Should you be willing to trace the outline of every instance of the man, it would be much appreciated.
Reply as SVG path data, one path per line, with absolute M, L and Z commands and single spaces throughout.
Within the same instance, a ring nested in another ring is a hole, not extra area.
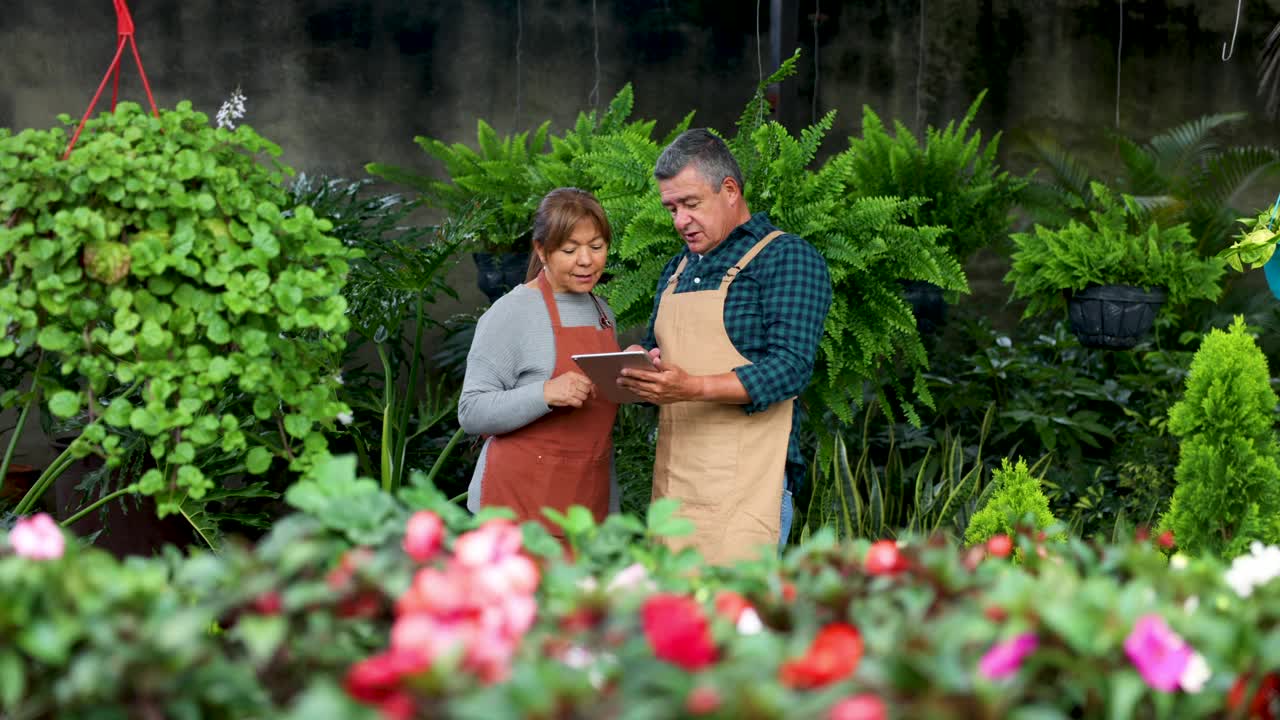
M 694 521 L 695 533 L 672 544 L 695 546 L 710 563 L 721 564 L 758 557 L 762 545 L 785 542 L 791 528 L 792 493 L 802 479 L 804 459 L 798 446 L 798 415 L 794 400 L 809 382 L 831 297 L 831 282 L 825 260 L 808 242 L 774 228 L 764 213 L 751 214 L 744 199 L 740 167 L 722 140 L 703 128 L 684 132 L 665 149 L 655 166 L 661 197 L 687 247 L 667 264 L 660 279 L 647 334 L 640 347 L 649 351 L 658 370 L 624 370 L 620 384 L 661 408 L 652 498 L 673 497 L 681 501 L 681 515 Z

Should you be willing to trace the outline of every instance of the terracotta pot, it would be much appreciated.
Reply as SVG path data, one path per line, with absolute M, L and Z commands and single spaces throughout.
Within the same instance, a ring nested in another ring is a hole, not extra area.
M 41 470 L 33 466 L 14 463 L 10 465 L 3 480 L 3 485 L 0 489 L 0 502 L 11 503 L 17 503 L 24 497 L 41 474 Z

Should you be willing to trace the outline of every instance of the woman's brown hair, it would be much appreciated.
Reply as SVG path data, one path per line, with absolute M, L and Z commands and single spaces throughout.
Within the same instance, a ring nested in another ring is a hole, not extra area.
M 542 200 L 535 215 L 532 234 L 532 244 L 526 282 L 535 279 L 544 266 L 537 253 L 537 248 L 549 252 L 556 250 L 568 240 L 576 224 L 584 218 L 591 218 L 606 245 L 611 242 L 611 230 L 603 209 L 598 200 L 589 192 L 572 187 L 552 189 Z

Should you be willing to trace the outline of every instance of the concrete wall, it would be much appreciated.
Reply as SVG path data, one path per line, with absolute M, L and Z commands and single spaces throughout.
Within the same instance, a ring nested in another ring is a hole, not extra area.
M 602 107 L 627 80 L 636 86 L 636 117 L 655 117 L 663 130 L 697 107 L 697 123 L 728 129 L 756 84 L 761 60 L 769 72 L 769 0 L 490 0 L 411 2 L 400 0 L 132 0 L 139 44 L 158 102 L 167 107 L 186 97 L 211 114 L 238 85 L 248 97 L 248 123 L 285 148 L 284 161 L 305 172 L 357 176 L 366 162 L 381 160 L 438 173 L 411 141 L 416 134 L 473 143 L 476 120 L 482 117 L 502 131 L 529 128 L 548 118 L 560 129 L 593 103 Z M 986 132 L 1049 129 L 1071 144 L 1086 144 L 1115 125 L 1120 3 L 1109 0 L 784 0 L 782 55 L 802 46 L 801 75 L 781 88 L 781 117 L 795 127 L 832 108 L 840 113 L 825 150 L 839 150 L 858 127 L 863 103 L 912 127 L 956 118 L 983 87 L 991 90 L 979 121 Z M 1230 41 L 1236 3 L 1127 0 L 1120 62 L 1119 130 L 1140 137 L 1206 113 L 1262 109 L 1254 95 L 1256 62 L 1264 37 L 1280 17 L 1280 0 L 1247 2 L 1230 63 L 1221 61 L 1222 43 Z M 110 0 L 9 0 L 0 16 L 0 127 L 50 126 L 57 113 L 81 114 L 115 50 L 115 21 Z M 443 314 L 480 304 L 469 261 L 454 274 L 461 302 L 440 306 Z M 1238 131 L 1237 140 L 1280 144 L 1275 123 L 1258 118 Z M 998 262 L 975 265 L 974 287 L 997 293 L 1002 267 Z M 140 101 L 141 90 L 132 63 L 126 66 L 123 97 Z M 1006 157 L 1015 170 L 1027 167 L 1005 141 Z

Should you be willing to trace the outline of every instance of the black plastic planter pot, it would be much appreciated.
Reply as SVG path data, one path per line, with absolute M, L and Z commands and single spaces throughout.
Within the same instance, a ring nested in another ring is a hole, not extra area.
M 934 335 L 946 321 L 947 307 L 942 288 L 929 282 L 909 280 L 900 280 L 904 298 L 911 307 L 916 318 L 917 330 L 922 335 Z
M 477 282 L 478 287 L 489 299 L 491 304 L 515 287 L 525 281 L 529 260 L 529 252 L 515 252 L 513 253 L 472 253 L 478 271 Z
M 1085 347 L 1100 349 L 1126 350 L 1135 346 L 1152 328 L 1157 311 L 1166 299 L 1166 292 L 1159 288 L 1148 290 L 1130 286 L 1111 285 L 1090 287 L 1068 298 L 1068 313 L 1071 329 Z

